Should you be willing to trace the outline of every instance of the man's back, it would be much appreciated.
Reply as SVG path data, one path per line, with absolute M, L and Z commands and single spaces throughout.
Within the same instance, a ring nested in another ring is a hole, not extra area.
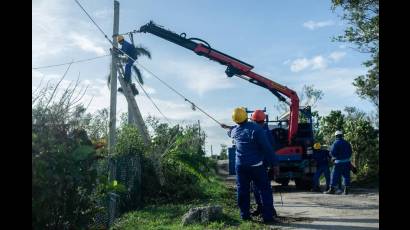
M 316 161 L 318 166 L 327 165 L 330 158 L 330 155 L 328 150 L 318 149 L 320 150 L 314 150 L 313 154 L 313 158 Z
M 259 126 L 251 122 L 246 122 L 236 126 L 228 132 L 228 135 L 235 140 L 236 150 L 236 163 L 239 165 L 253 165 L 258 163 L 262 161 L 267 153 L 273 153 L 273 149 L 271 147 L 263 129 Z
M 350 158 L 352 154 L 352 151 L 350 143 L 345 140 L 341 138 L 337 138 L 331 147 L 331 148 L 330 152 L 332 156 L 338 160 Z
M 130 43 L 124 40 L 122 44 L 121 50 L 131 57 L 134 58 L 135 51 L 135 47 Z

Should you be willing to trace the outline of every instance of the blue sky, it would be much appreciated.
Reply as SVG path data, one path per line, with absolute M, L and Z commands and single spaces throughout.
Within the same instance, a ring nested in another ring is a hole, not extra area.
M 358 98 L 351 83 L 355 77 L 366 72 L 361 63 L 368 58 L 368 54 L 362 54 L 350 48 L 350 44 L 332 42 L 331 37 L 342 33 L 346 25 L 331 9 L 330 0 L 282 1 L 218 1 L 214 0 L 200 1 L 177 0 L 173 1 L 123 0 L 120 4 L 120 33 L 131 31 L 152 20 L 158 24 L 177 33 L 185 32 L 188 37 L 198 37 L 208 42 L 214 48 L 246 62 L 254 66 L 253 71 L 299 92 L 304 85 L 313 85 L 324 92 L 324 98 L 317 103 L 316 109 L 323 115 L 329 114 L 330 110 L 342 109 L 346 106 L 355 106 L 367 112 L 374 110 L 371 104 Z M 227 78 L 224 72 L 225 67 L 167 41 L 149 34 L 137 34 L 134 38 L 135 42 L 148 48 L 152 54 L 152 60 L 141 58 L 139 62 L 175 88 L 221 122 L 231 124 L 230 115 L 234 107 L 243 106 L 253 109 L 266 107 L 271 116 L 280 115 L 274 105 L 278 103 L 276 97 L 266 90 L 235 77 Z M 32 4 L 32 67 L 55 64 L 107 54 L 110 45 L 81 10 L 74 1 L 60 0 L 34 0 Z M 214 122 L 199 112 L 191 110 L 189 105 L 143 70 L 145 78 L 145 87 L 164 113 L 175 123 L 190 123 L 199 120 L 208 136 L 206 149 L 213 145 L 214 154 L 219 153 L 220 145 L 231 143 L 224 131 Z M 109 106 L 109 90 L 106 85 L 106 76 L 109 70 L 110 57 L 106 57 L 89 62 L 73 64 L 62 85 L 66 86 L 80 75 L 81 84 L 89 87 L 83 99 L 86 104 L 93 98 L 89 108 L 90 112 Z M 108 35 L 112 36 L 113 14 L 113 0 L 89 0 L 80 2 Z M 32 70 L 32 85 L 34 89 L 40 82 L 50 80 L 55 82 L 64 73 L 66 66 Z M 151 115 L 161 117 L 145 96 L 141 95 L 136 98 L 144 117 Z M 126 100 L 123 96 L 118 95 L 117 115 L 127 110 Z

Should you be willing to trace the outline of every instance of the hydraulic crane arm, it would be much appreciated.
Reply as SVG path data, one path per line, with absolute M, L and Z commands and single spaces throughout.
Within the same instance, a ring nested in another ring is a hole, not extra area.
M 259 86 L 267 89 L 275 95 L 279 100 L 287 103 L 290 107 L 289 129 L 288 136 L 288 143 L 291 144 L 297 132 L 298 126 L 299 100 L 296 92 L 256 73 L 251 71 L 254 67 L 249 64 L 214 49 L 206 42 L 197 38 L 186 38 L 185 32 L 179 35 L 171 31 L 165 29 L 157 25 L 150 21 L 149 23 L 140 27 L 139 32 L 150 33 L 164 39 L 188 49 L 201 56 L 204 56 L 223 65 L 227 65 L 226 73 L 228 77 L 237 76 Z M 289 104 L 282 95 L 282 94 L 291 99 Z

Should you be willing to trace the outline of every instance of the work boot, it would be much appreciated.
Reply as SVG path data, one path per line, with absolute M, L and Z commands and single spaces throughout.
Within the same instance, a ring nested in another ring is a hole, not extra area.
M 255 210 L 251 212 L 251 216 L 257 216 L 261 214 L 262 210 L 261 211 L 262 208 L 258 205 L 256 210 Z
M 334 187 L 329 187 L 331 188 L 323 193 L 325 194 L 335 194 L 336 191 Z
M 131 89 L 134 96 L 138 95 L 139 93 L 134 83 L 132 84 L 131 85 Z
M 327 185 L 325 191 L 328 191 L 330 187 Z
M 343 194 L 346 195 L 348 195 L 349 191 L 349 187 L 347 186 L 345 186 Z

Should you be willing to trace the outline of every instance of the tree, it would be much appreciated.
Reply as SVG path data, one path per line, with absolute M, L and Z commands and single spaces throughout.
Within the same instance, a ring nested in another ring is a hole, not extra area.
M 135 59 L 136 61 L 139 57 L 144 56 L 149 57 L 147 58 L 151 59 L 151 55 L 150 51 L 146 48 L 142 46 L 137 46 L 135 47 L 136 59 Z M 132 70 L 133 69 L 137 77 L 137 81 L 142 85 L 144 84 L 143 77 L 141 72 L 139 68 L 134 65 L 133 66 Z M 107 82 L 108 86 L 110 86 L 111 75 L 109 74 L 108 73 Z M 112 64 L 114 63 L 110 63 L 110 67 Z
M 300 106 L 309 106 L 315 109 L 317 101 L 321 100 L 324 95 L 323 91 L 318 89 L 314 89 L 314 85 L 304 85 L 302 89 L 298 94 L 300 103 L 299 102 Z M 276 104 L 275 106 L 278 111 L 283 113 L 288 111 L 289 110 L 289 106 L 288 104 L 279 102 L 281 103 Z
M 320 118 L 319 125 L 320 127 L 318 136 L 319 135 L 322 139 L 324 144 L 330 144 L 333 142 L 334 138 L 334 134 L 336 130 L 343 130 L 344 123 L 345 117 L 340 110 L 333 111 L 333 109 L 328 115 Z
M 93 218 L 102 208 L 98 203 L 98 197 L 95 191 L 97 179 L 97 171 L 95 167 L 96 153 L 92 144 L 88 137 L 85 127 L 89 121 L 89 117 L 85 115 L 86 108 L 81 104 L 76 104 L 81 98 L 82 92 L 76 92 L 78 81 L 75 85 L 66 89 L 57 98 L 59 82 L 56 86 L 46 87 L 33 93 L 32 116 L 32 229 L 87 229 L 93 222 Z
M 145 56 L 151 59 L 151 53 L 145 48 L 141 46 L 136 46 L 135 49 L 135 60 L 136 60 L 141 56 Z M 137 82 L 139 82 L 139 84 L 143 85 L 144 83 L 141 72 L 134 64 L 132 67 L 137 76 Z M 107 82 L 107 84 L 110 88 L 111 73 L 111 71 L 109 75 L 108 73 Z M 135 116 L 129 116 L 128 118 L 128 122 L 132 123 L 133 117 Z M 128 105 L 128 114 L 131 114 L 131 107 L 132 106 Z M 138 114 L 139 112 L 140 114 L 138 105 L 136 103 L 136 108 Z M 135 93 L 138 95 L 139 93 L 137 89 Z M 110 70 L 113 64 L 111 61 L 110 68 Z
M 362 98 L 369 100 L 375 105 L 378 111 L 379 105 L 379 0 L 332 0 L 332 10 L 335 11 L 339 6 L 343 11 L 342 19 L 346 20 L 350 24 L 345 30 L 343 35 L 338 36 L 333 39 L 335 41 L 352 43 L 356 46 L 358 51 L 371 54 L 371 59 L 363 63 L 368 69 L 367 74 L 359 76 L 354 80 L 353 84 L 357 89 L 357 94 Z
M 340 110 L 330 112 L 329 115 L 325 116 L 320 119 L 320 126 L 319 133 L 325 144 L 332 144 L 334 140 L 334 132 L 337 130 L 343 130 L 345 139 L 351 144 L 353 153 L 352 154 L 352 160 L 358 169 L 359 173 L 358 178 L 362 179 L 375 176 L 378 172 L 378 136 L 377 132 L 372 125 L 371 119 L 363 112 L 354 107 L 346 107 L 343 114 Z
M 363 177 L 373 176 L 377 175 L 378 171 L 378 162 L 379 158 L 378 154 L 379 150 L 377 133 L 372 124 L 370 118 L 368 118 L 364 112 L 360 111 L 356 108 L 352 107 L 346 107 L 345 110 L 347 112 L 345 126 L 346 133 L 345 136 L 346 140 L 348 140 L 352 146 L 353 156 L 352 160 L 359 170 L 359 174 Z
M 219 160 L 224 160 L 228 159 L 227 152 L 227 145 L 225 144 L 221 144 L 221 150 L 219 156 Z

